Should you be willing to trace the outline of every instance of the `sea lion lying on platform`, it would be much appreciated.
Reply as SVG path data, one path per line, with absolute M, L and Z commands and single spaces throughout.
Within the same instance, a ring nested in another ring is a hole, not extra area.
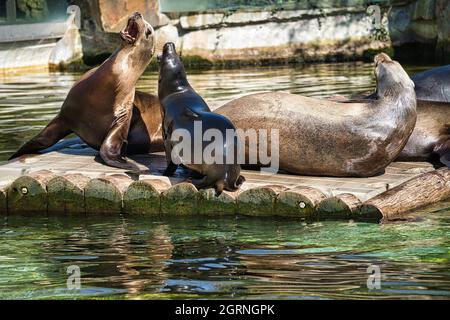
M 418 73 L 411 77 L 415 84 L 415 88 L 416 94 L 417 99 L 423 100 L 445 102 L 450 102 L 450 65 L 435 68 L 419 73 Z
M 154 31 L 151 25 L 143 18 L 141 14 L 136 12 L 128 20 L 127 26 L 120 34 L 122 41 L 121 47 L 99 66 L 87 72 L 73 85 L 64 102 L 58 115 L 36 136 L 20 148 L 10 159 L 26 154 L 36 153 L 49 147 L 71 133 L 75 133 L 88 145 L 100 151 L 101 158 L 110 166 L 126 169 L 137 170 L 136 166 L 130 163 L 124 158 L 124 154 L 141 153 L 146 153 L 154 146 L 161 145 L 162 141 L 152 137 L 157 137 L 161 124 L 159 101 L 156 96 L 143 93 L 135 93 L 135 86 L 137 81 L 149 64 L 154 52 Z
M 367 177 L 380 173 L 400 154 L 412 132 L 416 121 L 416 103 L 414 84 L 398 62 L 392 60 L 385 54 L 380 54 L 375 57 L 375 70 L 379 99 L 360 103 L 342 103 L 279 92 L 254 94 L 231 101 L 215 111 L 229 118 L 238 129 L 267 129 L 265 130 L 278 129 L 280 133 L 279 160 L 281 169 L 297 174 L 346 177 L 344 176 Z
M 421 161 L 440 162 L 450 168 L 450 65 L 433 69 L 414 75 L 412 78 L 415 84 L 415 89 L 417 100 L 417 120 L 415 128 L 405 147 L 396 160 L 401 161 Z M 378 94 L 376 92 L 368 96 L 354 97 L 350 99 L 341 96 L 330 98 L 335 101 L 346 102 L 362 102 L 368 99 L 378 99 Z
M 168 176 L 172 176 L 180 164 L 204 176 L 202 179 L 191 181 L 198 188 L 215 187 L 219 195 L 223 190 L 236 191 L 245 180 L 240 174 L 241 167 L 236 161 L 238 142 L 235 133 L 236 129 L 226 117 L 213 113 L 205 102 L 188 83 L 184 66 L 176 52 L 174 43 L 165 43 L 162 55 L 158 57 L 160 68 L 158 88 L 163 124 L 163 134 L 168 166 L 164 174 Z M 205 161 L 204 152 L 208 144 L 203 140 L 205 132 L 212 129 L 219 133 L 224 138 L 220 146 L 220 163 Z M 172 151 L 176 148 L 179 142 L 174 138 L 177 132 L 187 132 L 188 136 L 182 138 L 190 140 L 189 150 L 183 150 L 183 156 L 175 156 Z M 230 163 L 226 156 L 231 150 L 235 156 Z M 227 139 L 227 130 L 231 130 L 233 134 L 232 142 Z M 200 143 L 199 151 L 195 149 L 196 142 Z M 190 152 L 190 156 L 185 154 L 184 152 Z

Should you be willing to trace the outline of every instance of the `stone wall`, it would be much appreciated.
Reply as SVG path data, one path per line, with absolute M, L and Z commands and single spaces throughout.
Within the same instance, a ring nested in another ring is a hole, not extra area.
M 112 52 L 120 41 L 116 33 L 125 25 L 128 14 L 139 10 L 156 29 L 158 50 L 167 41 L 174 42 L 187 63 L 228 64 L 255 63 L 275 63 L 296 61 L 360 59 L 369 56 L 374 52 L 382 50 L 390 50 L 392 46 L 401 48 L 422 43 L 431 55 L 445 60 L 450 52 L 450 0 L 399 0 L 385 1 L 386 5 L 381 7 L 381 15 L 378 23 L 375 16 L 367 13 L 367 3 L 355 1 L 350 7 L 344 0 L 334 3 L 335 7 L 318 8 L 314 5 L 309 8 L 293 10 L 248 10 L 221 11 L 200 13 L 171 13 L 167 15 L 160 12 L 157 0 L 75 0 L 71 3 L 81 6 L 83 15 L 82 38 L 85 61 L 89 63 L 97 62 Z

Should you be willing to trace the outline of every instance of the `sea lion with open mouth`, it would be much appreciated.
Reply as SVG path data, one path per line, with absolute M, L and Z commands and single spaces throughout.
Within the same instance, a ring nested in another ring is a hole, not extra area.
M 198 188 L 215 187 L 219 195 L 223 190 L 236 191 L 246 179 L 240 175 L 241 166 L 237 163 L 238 145 L 237 137 L 235 133 L 236 129 L 226 117 L 211 112 L 208 106 L 189 84 L 184 67 L 176 51 L 174 43 L 165 43 L 162 55 L 158 57 L 160 71 L 159 76 L 158 91 L 163 122 L 163 134 L 168 166 L 164 174 L 170 177 L 177 170 L 178 164 L 182 164 L 186 167 L 204 176 L 201 180 L 192 179 L 192 183 Z M 208 144 L 203 139 L 204 135 L 207 130 L 214 130 L 224 138 L 217 151 L 221 154 L 219 163 L 205 161 L 204 151 Z M 191 149 L 182 151 L 190 151 L 191 158 L 184 154 L 175 160 L 172 152 L 179 142 L 174 137 L 177 132 L 188 132 Z M 233 137 L 230 142 L 227 138 L 227 130 L 231 130 Z M 235 155 L 230 163 L 226 156 L 231 152 Z M 200 150 L 195 149 L 196 142 L 200 141 Z
M 121 47 L 99 66 L 87 72 L 73 85 L 64 102 L 58 115 L 36 136 L 20 148 L 10 159 L 26 154 L 36 153 L 51 146 L 69 134 L 74 133 L 90 146 L 100 151 L 100 155 L 104 162 L 110 166 L 137 171 L 137 167 L 124 158 L 124 154 L 141 153 L 148 152 L 152 146 L 162 145 L 162 140 L 158 139 L 161 121 L 159 107 L 159 102 L 157 96 L 141 93 L 135 93 L 135 86 L 137 81 L 149 64 L 154 52 L 154 31 L 151 25 L 144 19 L 140 13 L 136 12 L 130 16 L 126 27 L 120 34 L 122 41 Z
M 377 81 L 379 99 L 357 103 L 343 103 L 278 92 L 254 94 L 236 99 L 214 111 L 228 117 L 238 129 L 254 129 L 279 130 L 279 167 L 288 172 L 298 174 L 344 177 L 348 176 L 361 177 L 369 177 L 383 172 L 385 167 L 396 158 L 404 147 L 414 128 L 416 120 L 416 100 L 413 83 L 400 64 L 392 60 L 385 54 L 380 54 L 375 57 L 375 74 Z M 246 145 L 246 154 L 249 151 Z

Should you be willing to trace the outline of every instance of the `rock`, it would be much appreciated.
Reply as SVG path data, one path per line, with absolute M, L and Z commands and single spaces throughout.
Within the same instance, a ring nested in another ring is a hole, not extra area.
M 156 42 L 155 46 L 156 50 L 156 54 L 162 52 L 163 47 L 166 42 L 173 42 L 178 50 L 180 50 L 181 46 L 181 40 L 178 33 L 178 29 L 173 25 L 169 24 L 159 28 L 155 30 L 155 34 Z

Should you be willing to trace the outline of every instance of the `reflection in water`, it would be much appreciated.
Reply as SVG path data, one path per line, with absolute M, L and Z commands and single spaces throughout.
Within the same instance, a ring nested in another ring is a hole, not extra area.
M 106 223 L 104 217 L 74 218 L 38 218 L 12 217 L 2 220 L 0 227 L 0 298 L 96 298 L 197 298 L 201 297 L 218 298 L 384 298 L 450 298 L 449 252 L 450 237 L 450 212 L 441 211 L 428 216 L 425 221 L 402 224 L 382 225 L 350 222 L 294 223 L 290 220 L 272 220 L 239 218 L 181 219 L 152 222 L 146 218 L 109 217 Z M 81 268 L 81 290 L 70 291 L 66 289 L 67 269 L 72 264 Z M 367 290 L 367 267 L 373 264 L 379 266 L 382 274 L 381 290 Z
M 232 99 L 248 94 L 266 91 L 283 91 L 310 96 L 322 97 L 337 94 L 354 94 L 373 90 L 374 84 L 372 63 L 355 63 L 321 64 L 314 64 L 306 66 L 294 66 L 260 67 L 225 70 L 191 71 L 187 73 L 191 83 L 200 94 L 210 103 L 212 107 L 219 106 Z M 55 115 L 59 110 L 71 86 L 82 74 L 66 73 L 34 73 L 23 75 L 13 75 L 0 78 L 0 161 L 7 159 L 19 146 L 39 132 Z M 157 94 L 157 72 L 153 71 L 144 74 L 138 83 L 138 89 L 150 93 Z M 426 68 L 409 67 L 409 72 L 415 72 Z

